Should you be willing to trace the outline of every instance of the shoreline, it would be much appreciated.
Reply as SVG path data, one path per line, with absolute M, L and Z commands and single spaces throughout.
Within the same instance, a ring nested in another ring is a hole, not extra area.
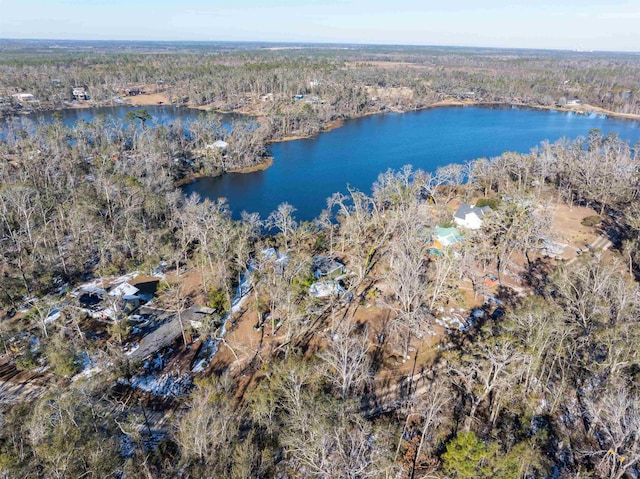
M 569 113 L 588 114 L 592 112 L 605 115 L 612 118 L 635 121 L 640 121 L 640 115 L 611 112 L 602 108 L 586 104 L 573 107 L 548 107 L 541 105 L 533 105 L 521 103 L 489 102 L 471 101 L 448 99 L 409 110 L 396 110 L 373 112 L 367 112 L 363 114 L 343 119 L 332 120 L 319 131 L 308 135 L 293 135 L 267 141 L 267 144 L 279 143 L 313 138 L 322 133 L 326 133 L 344 126 L 346 121 L 355 120 L 369 116 L 390 113 L 406 113 L 446 107 L 497 107 L 508 108 L 513 107 L 544 111 L 556 111 L 562 113 Z M 253 167 L 247 167 L 220 173 L 222 175 L 228 172 L 243 173 L 265 170 L 273 164 L 274 158 L 269 156 L 269 161 L 257 165 Z M 235 113 L 244 114 L 239 111 L 228 111 L 210 110 L 220 113 Z M 196 109 L 206 109 L 205 105 Z M 258 119 L 266 115 L 257 115 Z
M 534 105 L 523 103 L 498 102 L 447 99 L 411 109 L 393 109 L 367 112 L 346 118 L 340 118 L 330 121 L 317 132 L 306 135 L 293 135 L 265 141 L 269 144 L 313 138 L 319 135 L 342 127 L 347 121 L 359 119 L 374 115 L 382 115 L 388 113 L 408 113 L 438 108 L 453 107 L 493 107 L 508 108 L 512 107 L 544 111 L 554 111 L 562 113 L 575 113 L 583 115 L 593 113 L 601 114 L 614 119 L 634 121 L 640 121 L 640 114 L 630 114 L 614 112 L 603 108 L 587 104 L 572 105 L 563 107 L 553 106 Z M 255 117 L 259 120 L 267 115 L 247 110 L 222 110 L 213 108 L 209 105 L 192 106 L 167 104 L 136 105 L 129 103 L 124 103 L 120 105 L 105 105 L 97 104 L 91 105 L 85 103 L 64 108 L 37 110 L 41 112 L 79 109 L 122 106 L 136 108 L 147 106 L 184 108 L 202 111 L 210 111 L 221 114 L 236 114 Z M 214 175 L 194 174 L 174 182 L 175 187 L 181 187 L 191 183 L 201 178 L 222 176 L 226 173 L 238 173 L 242 174 L 266 170 L 274 164 L 274 158 L 269 156 L 262 162 L 250 166 L 223 171 Z
M 312 138 L 321 133 L 328 132 L 343 126 L 346 121 L 355 120 L 375 115 L 383 115 L 389 113 L 399 113 L 401 114 L 421 111 L 438 108 L 453 107 L 497 107 L 508 108 L 512 107 L 535 110 L 546 111 L 554 111 L 562 113 L 575 113 L 585 115 L 591 113 L 603 114 L 610 118 L 633 121 L 640 121 L 640 114 L 629 114 L 613 112 L 600 107 L 593 106 L 588 104 L 583 104 L 570 107 L 564 107 L 536 105 L 521 103 L 470 101 L 457 100 L 449 99 L 407 110 L 388 110 L 376 112 L 368 112 L 348 118 L 333 120 L 316 133 L 305 135 L 293 135 L 267 141 L 268 144 Z
M 271 155 L 265 158 L 265 161 L 258 163 L 254 165 L 244 167 L 229 169 L 221 173 L 221 175 L 228 173 L 242 173 L 240 174 L 248 173 L 265 170 L 272 166 L 274 159 Z
M 445 107 L 513 107 L 537 110 L 584 114 L 593 113 L 602 114 L 614 119 L 619 119 L 635 121 L 640 121 L 640 114 L 623 113 L 611 111 L 604 108 L 588 104 L 581 104 L 561 107 L 557 106 L 549 106 L 510 102 L 445 99 L 437 102 L 409 109 L 392 109 L 368 112 L 344 118 L 340 118 L 330 121 L 317 132 L 309 135 L 294 135 L 267 141 L 271 143 L 311 138 L 319 133 L 331 131 L 342 126 L 347 121 L 374 115 L 383 115 L 387 113 L 407 113 Z M 57 111 L 98 108 L 111 108 L 126 107 L 133 108 L 156 107 L 171 107 L 179 109 L 186 109 L 225 114 L 234 114 L 258 118 L 266 117 L 268 115 L 249 109 L 225 110 L 206 105 L 193 106 L 189 105 L 176 105 L 172 103 L 138 103 L 129 99 L 116 105 L 111 102 L 85 102 L 73 105 L 66 105 L 61 108 L 49 108 L 37 109 L 25 114 L 19 111 L 13 111 L 3 117 L 5 118 Z
M 243 174 L 266 170 L 273 165 L 274 159 L 272 156 L 267 156 L 265 160 L 257 164 L 249 166 L 237 168 L 229 169 L 225 171 L 222 171 L 216 174 L 204 174 L 198 173 L 187 176 L 173 183 L 175 187 L 181 187 L 190 184 L 198 179 L 207 178 L 214 178 L 219 177 L 227 173 L 238 173 Z

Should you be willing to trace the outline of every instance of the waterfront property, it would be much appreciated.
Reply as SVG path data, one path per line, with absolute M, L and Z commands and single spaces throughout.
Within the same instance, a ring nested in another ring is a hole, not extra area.
M 478 207 L 467 204 L 461 204 L 460 206 L 454 215 L 454 222 L 459 225 L 465 228 L 475 230 L 480 229 L 483 223 L 483 218 L 492 211 L 491 208 L 487 206 L 483 207 Z
M 633 121 L 612 119 L 598 114 L 589 115 L 510 108 L 446 107 L 407 113 L 375 115 L 348 121 L 341 127 L 308 139 L 281 142 L 270 145 L 270 152 L 274 159 L 273 165 L 264 170 L 247 173 L 230 173 L 214 178 L 202 178 L 182 188 L 186 195 L 196 192 L 203 197 L 213 200 L 225 197 L 235 218 L 239 219 L 242 211 L 257 212 L 264 219 L 282 203 L 287 202 L 296 208 L 295 214 L 296 220 L 312 220 L 327 206 L 326 199 L 336 192 L 347 193 L 347 186 L 368 193 L 379 174 L 390 168 L 397 170 L 408 164 L 417 169 L 433 172 L 439 167 L 454 163 L 464 163 L 480 157 L 492 158 L 508 151 L 527 153 L 545 140 L 553 142 L 563 137 L 569 138 L 586 137 L 591 129 L 598 129 L 605 135 L 614 131 L 623 139 L 634 143 L 640 139 L 640 123 Z

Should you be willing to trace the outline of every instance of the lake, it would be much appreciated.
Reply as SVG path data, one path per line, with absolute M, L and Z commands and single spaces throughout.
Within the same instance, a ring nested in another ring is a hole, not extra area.
M 229 173 L 219 177 L 199 179 L 183 188 L 186 195 L 194 192 L 211 199 L 226 198 L 235 218 L 239 218 L 242 211 L 258 212 L 263 219 L 282 202 L 288 202 L 296 208 L 295 217 L 299 220 L 312 220 L 326 207 L 326 199 L 336 192 L 346 192 L 347 184 L 368 194 L 379 173 L 391 168 L 398 169 L 407 164 L 412 164 L 414 168 L 433 172 L 437 167 L 453 163 L 460 163 L 482 157 L 495 157 L 506 151 L 528 152 L 545 140 L 553 142 L 563 137 L 574 138 L 587 135 L 590 129 L 600 129 L 605 135 L 614 131 L 623 139 L 632 143 L 640 140 L 640 122 L 614 119 L 595 114 L 588 115 L 514 108 L 446 107 L 399 114 L 375 115 L 348 121 L 341 127 L 313 138 L 272 144 L 269 149 L 274 158 L 274 164 L 266 170 L 249 173 Z
M 3 139 L 3 131 L 5 122 L 15 122 L 16 125 L 29 131 L 38 123 L 52 123 L 55 115 L 60 115 L 63 125 L 72 128 L 80 121 L 89 122 L 101 115 L 117 121 L 123 121 L 127 112 L 139 110 L 147 110 L 152 118 L 148 125 L 167 125 L 179 119 L 186 125 L 206 113 L 200 110 L 189 108 L 170 106 L 159 106 L 154 105 L 141 107 L 122 106 L 69 109 L 54 111 L 37 112 L 25 115 L 14 116 L 0 121 L 0 139 Z M 223 126 L 228 127 L 233 120 L 248 117 L 231 113 L 217 114 L 222 118 Z
M 345 122 L 344 126 L 313 138 L 272 144 L 269 149 L 275 161 L 269 169 L 248 173 L 229 173 L 219 177 L 199 179 L 182 188 L 185 194 L 197 193 L 211 199 L 226 198 L 236 219 L 243 211 L 258 212 L 264 220 L 281 202 L 288 202 L 296 208 L 295 216 L 299 220 L 312 220 L 326 207 L 326 199 L 336 192 L 346 192 L 347 184 L 368 194 L 379 173 L 411 164 L 415 168 L 433 172 L 437 167 L 452 163 L 461 163 L 478 158 L 498 156 L 505 151 L 527 152 L 545 140 L 553 142 L 563 137 L 574 139 L 588 134 L 590 129 L 599 129 L 605 134 L 616 132 L 623 139 L 632 143 L 640 140 L 640 122 L 610 118 L 597 114 L 588 115 L 507 107 L 501 108 L 469 107 L 444 107 L 400 114 L 390 113 L 370 116 Z M 202 114 L 199 110 L 169 106 L 152 106 L 142 107 L 118 106 L 111 107 L 64 110 L 58 112 L 66 126 L 73 126 L 80 120 L 90 121 L 99 114 L 121 120 L 130 110 L 145 109 L 150 113 L 155 124 L 167 124 L 180 118 L 185 125 Z M 52 122 L 53 111 L 17 117 L 14 121 L 29 123 L 35 121 Z M 222 121 L 225 126 L 242 115 L 225 114 Z

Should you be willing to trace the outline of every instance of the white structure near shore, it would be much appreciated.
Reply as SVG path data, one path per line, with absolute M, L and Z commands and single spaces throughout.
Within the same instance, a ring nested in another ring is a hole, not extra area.
M 479 207 L 462 203 L 454 215 L 454 222 L 458 225 L 468 229 L 475 230 L 480 229 L 483 223 L 483 219 L 488 213 L 492 211 L 489 206 Z

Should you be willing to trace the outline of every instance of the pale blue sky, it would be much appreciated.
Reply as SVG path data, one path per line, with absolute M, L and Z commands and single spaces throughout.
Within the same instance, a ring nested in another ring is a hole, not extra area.
M 211 1 L 193 0 L 0 0 L 0 38 L 94 39 L 99 40 L 199 40 L 364 43 L 481 46 L 537 48 L 640 51 L 640 1 L 600 0 L 439 0 L 369 0 L 261 0 Z

